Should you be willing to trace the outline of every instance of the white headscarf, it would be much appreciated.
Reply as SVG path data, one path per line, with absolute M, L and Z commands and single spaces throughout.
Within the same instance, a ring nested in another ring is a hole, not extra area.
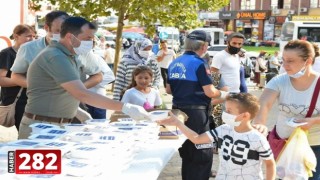
M 143 50 L 147 47 L 150 46 L 152 46 L 152 41 L 146 38 L 142 38 L 144 39 L 137 40 L 124 54 L 122 58 L 122 61 L 139 65 L 145 65 L 147 61 L 149 58 L 146 59 L 146 58 L 140 56 L 139 54 L 139 50 Z

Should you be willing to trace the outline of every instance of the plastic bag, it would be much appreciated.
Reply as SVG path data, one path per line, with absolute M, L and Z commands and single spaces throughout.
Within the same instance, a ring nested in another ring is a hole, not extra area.
M 7 127 L 0 125 L 0 143 L 3 143 L 17 140 L 18 138 L 18 131 L 16 127 L 16 126 Z
M 312 171 L 314 171 L 317 163 L 317 159 L 308 142 L 307 135 L 305 131 L 298 127 L 294 130 L 282 151 L 280 153 L 276 163 L 277 169 L 277 176 L 284 180 L 306 180 L 310 177 L 312 177 Z

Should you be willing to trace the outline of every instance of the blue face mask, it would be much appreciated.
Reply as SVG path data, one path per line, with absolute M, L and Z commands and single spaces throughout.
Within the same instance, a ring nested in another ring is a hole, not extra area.
M 305 68 L 304 66 L 301 70 L 296 73 L 292 75 L 288 75 L 293 78 L 298 78 L 302 77 L 305 73 Z

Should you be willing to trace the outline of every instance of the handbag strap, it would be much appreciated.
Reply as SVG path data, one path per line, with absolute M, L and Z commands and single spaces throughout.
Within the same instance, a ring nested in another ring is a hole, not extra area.
M 306 117 L 311 117 L 312 114 L 315 108 L 317 100 L 319 95 L 320 87 L 320 77 L 319 75 L 317 82 L 317 83 L 314 90 L 310 105 L 309 109 L 306 115 Z
M 15 104 L 16 103 L 20 96 L 23 90 L 23 87 L 21 87 L 18 94 L 17 95 L 15 101 L 12 103 Z

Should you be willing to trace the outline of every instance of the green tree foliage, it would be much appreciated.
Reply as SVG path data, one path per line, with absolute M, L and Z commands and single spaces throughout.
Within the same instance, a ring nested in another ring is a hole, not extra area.
M 115 70 L 117 69 L 117 65 L 119 61 L 119 54 L 121 47 L 121 39 L 124 22 L 124 20 L 135 21 L 139 21 L 146 29 L 146 34 L 152 35 L 155 31 L 154 23 L 159 22 L 164 26 L 169 26 L 176 27 L 180 29 L 190 29 L 201 26 L 202 22 L 197 19 L 197 17 L 199 10 L 215 11 L 223 7 L 228 5 L 230 0 L 47 0 L 52 4 L 57 6 L 59 10 L 63 10 L 74 16 L 80 16 L 92 21 L 99 16 L 106 16 L 110 15 L 111 9 L 115 11 L 118 18 L 117 36 L 116 45 Z M 41 0 L 29 0 L 35 8 Z

